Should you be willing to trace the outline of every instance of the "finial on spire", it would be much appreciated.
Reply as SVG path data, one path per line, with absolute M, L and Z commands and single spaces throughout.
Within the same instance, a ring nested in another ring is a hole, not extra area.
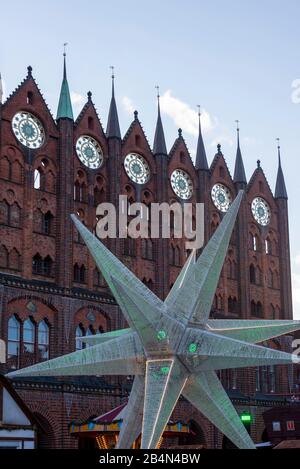
M 66 81 L 67 76 L 66 69 L 66 48 L 68 44 L 66 41 L 63 45 L 63 50 L 64 50 L 63 54 L 64 60 L 63 77 Z
M 155 133 L 153 147 L 153 151 L 154 155 L 167 155 L 167 151 L 164 133 L 161 117 L 160 110 L 160 89 L 158 85 L 155 86 L 157 93 L 158 113 Z
M 134 120 L 138 120 L 138 112 L 136 109 L 134 112 Z
M 240 121 L 239 120 L 235 120 L 237 127 L 236 131 L 237 129 L 237 133 L 238 145 L 239 143 L 239 136 L 240 130 L 239 125 Z
M 198 110 L 198 115 L 199 125 L 199 129 L 201 129 L 201 105 L 198 104 L 197 106 Z
M 278 154 L 280 155 L 280 138 L 277 137 L 276 139 L 277 145 Z
M 217 153 L 218 155 L 222 155 L 221 146 L 221 144 L 218 144 L 217 147 Z
M 27 68 L 28 73 L 27 76 L 30 77 L 32 76 L 32 66 L 29 65 Z
M 66 48 L 68 44 L 66 41 L 63 45 L 64 49 L 64 51 L 63 56 L 66 57 Z
M 112 65 L 109 67 L 111 71 L 112 88 L 112 98 L 114 98 L 114 85 L 115 75 L 114 71 L 115 69 L 113 65 Z
M 257 168 L 259 169 L 261 166 L 261 160 L 258 159 L 257 162 Z
M 90 102 L 91 101 L 92 93 L 93 92 L 89 91 L 87 93 L 88 101 Z
M 180 127 L 178 130 L 178 134 L 179 138 L 182 138 L 182 130 Z
M 155 88 L 157 91 L 157 98 L 159 102 L 160 94 L 160 89 L 159 85 L 156 85 Z

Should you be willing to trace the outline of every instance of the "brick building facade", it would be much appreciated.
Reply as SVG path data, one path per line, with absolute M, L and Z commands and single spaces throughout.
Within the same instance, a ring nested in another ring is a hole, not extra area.
M 126 134 L 121 138 L 113 86 L 106 132 L 99 119 L 90 92 L 79 116 L 74 121 L 64 62 L 64 74 L 57 116 L 54 120 L 34 79 L 30 66 L 26 78 L 0 107 L 0 294 L 1 307 L 0 334 L 7 344 L 7 362 L 2 371 L 24 366 L 76 350 L 76 336 L 97 333 L 125 327 L 123 316 L 70 220 L 70 213 L 76 213 L 91 231 L 96 227 L 96 207 L 101 202 L 108 201 L 118 205 L 119 194 L 128 196 L 129 202 L 140 201 L 148 205 L 152 202 L 183 202 L 170 185 L 170 179 L 176 169 L 187 175 L 193 190 L 188 202 L 203 202 L 205 206 L 205 240 L 209 238 L 220 222 L 225 209 L 222 203 L 234 198 L 241 187 L 245 193 L 213 306 L 212 318 L 239 318 L 292 319 L 292 308 L 287 197 L 280 160 L 275 195 L 273 195 L 259 161 L 249 183 L 246 179 L 239 140 L 234 174 L 232 178 L 219 144 L 212 164 L 208 165 L 199 122 L 199 136 L 196 163 L 192 161 L 180 129 L 172 149 L 167 153 L 159 107 L 153 148 L 149 145 L 136 111 Z M 130 379 L 16 379 L 14 385 L 29 407 L 47 430 L 47 435 L 40 435 L 40 447 L 76 447 L 77 441 L 68 435 L 68 424 L 73 420 L 82 421 L 93 415 L 98 415 L 122 403 L 130 388 Z M 167 295 L 186 259 L 184 239 L 128 240 L 113 239 L 104 242 L 128 266 L 162 299 Z M 285 394 L 292 391 L 292 374 L 290 368 L 281 366 L 272 368 L 233 370 L 221 372 L 224 385 L 240 409 L 251 410 L 257 416 L 253 430 L 254 440 L 260 441 L 264 430 L 261 416 L 265 407 L 271 407 L 266 395 Z M 207 446 L 221 447 L 222 437 L 205 418 L 181 400 L 173 416 L 192 423 Z M 139 154 L 150 170 L 150 177 L 144 185 L 131 180 L 124 168 L 124 158 L 129 154 Z M 78 158 L 77 145 L 82 135 L 93 139 L 102 161 L 100 168 L 89 168 Z M 276 348 L 288 347 L 288 337 L 268 344 Z

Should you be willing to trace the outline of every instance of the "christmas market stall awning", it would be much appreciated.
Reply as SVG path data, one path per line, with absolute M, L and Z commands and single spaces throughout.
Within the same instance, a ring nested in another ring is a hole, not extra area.
M 97 436 L 98 434 L 111 433 L 119 433 L 123 422 L 123 417 L 125 414 L 124 410 L 126 409 L 127 403 L 125 403 L 98 417 L 90 419 L 83 423 L 78 423 L 72 422 L 69 426 L 69 431 L 71 435 L 79 437 L 90 436 Z M 189 425 L 181 422 L 169 422 L 166 427 L 164 433 L 165 436 L 176 435 L 176 436 L 189 433 Z

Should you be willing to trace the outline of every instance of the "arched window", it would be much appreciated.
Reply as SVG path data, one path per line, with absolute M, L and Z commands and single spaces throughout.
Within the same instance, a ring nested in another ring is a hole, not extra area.
M 257 235 L 252 235 L 252 248 L 256 253 L 259 249 L 259 243 Z
M 7 157 L 3 157 L 0 161 L 0 177 L 9 180 L 11 177 L 11 164 Z
M 35 326 L 31 319 L 28 319 L 24 322 L 23 327 L 23 352 L 25 353 L 34 354 L 35 333 Z
M 94 121 L 93 117 L 89 116 L 88 119 L 88 126 L 89 130 L 94 130 Z
M 272 364 L 269 368 L 269 392 L 274 393 L 275 393 L 276 389 L 276 367 L 273 365 Z
M 257 367 L 255 369 L 255 380 L 256 388 L 256 392 L 260 392 L 261 390 L 261 384 L 260 373 L 260 369 L 261 368 Z
M 76 350 L 81 350 L 83 349 L 85 345 L 84 342 L 76 339 L 82 337 L 85 335 L 85 332 L 82 326 L 80 325 L 79 324 L 76 328 L 75 333 L 75 346 Z
M 52 276 L 52 268 L 53 262 L 50 256 L 48 256 L 44 259 L 43 264 L 43 275 L 50 277 Z
M 254 300 L 252 300 L 251 303 L 251 314 L 254 316 L 256 316 L 256 304 Z
M 15 369 L 19 367 L 20 347 L 20 323 L 14 315 L 8 320 L 8 332 L 7 337 L 8 335 L 7 352 L 7 357 L 10 368 Z
M 231 295 L 228 299 L 228 312 L 234 314 L 238 313 L 237 312 L 237 302 L 236 298 L 232 298 Z
M 0 268 L 8 268 L 8 251 L 6 247 L 2 245 L 0 247 Z
M 34 174 L 34 189 L 35 189 L 39 190 L 41 187 L 41 171 L 39 169 L 35 169 Z
M 80 184 L 77 180 L 74 185 L 74 200 L 76 201 L 80 201 Z
M 33 103 L 33 93 L 30 91 L 28 91 L 27 96 L 26 103 L 30 105 L 34 104 Z
M 270 288 L 274 288 L 274 272 L 270 269 L 269 268 L 269 272 L 268 279 L 269 280 L 268 284 Z
M 272 303 L 270 306 L 270 315 L 271 319 L 275 320 L 276 318 L 276 310 L 274 306 L 273 305 Z
M 49 358 L 49 327 L 45 321 L 46 320 L 43 320 L 39 323 L 38 328 L 38 347 L 39 361 L 46 360 L 50 359 Z
M 74 266 L 73 272 L 73 276 L 74 282 L 80 282 L 80 270 L 78 265 L 77 262 Z
M 9 220 L 8 224 L 13 227 L 20 227 L 21 223 L 21 209 L 17 203 L 15 202 L 10 206 L 9 215 Z
M 0 224 L 8 225 L 9 223 L 9 205 L 6 200 L 4 200 L 0 202 Z
M 131 256 L 135 256 L 135 240 L 132 238 L 128 237 L 124 239 L 124 255 Z
M 265 241 L 265 252 L 267 255 L 271 255 L 272 253 L 272 244 L 270 240 L 270 239 L 267 238 Z
M 176 246 L 175 249 L 174 265 L 179 266 L 181 265 L 181 251 L 179 246 Z
M 9 254 L 9 269 L 20 271 L 21 269 L 21 257 L 19 253 L 16 248 L 13 248 L 11 252 Z
M 252 284 L 256 284 L 256 270 L 253 264 L 251 264 L 250 267 L 250 283 Z
M 263 307 L 261 302 L 258 302 L 257 305 L 257 316 L 259 317 L 263 317 Z
M 50 235 L 52 231 L 52 223 L 53 217 L 50 211 L 49 210 L 46 214 L 42 214 L 42 233 L 47 234 L 45 235 Z
M 86 277 L 86 269 L 84 265 L 83 264 L 80 268 L 80 281 L 81 283 L 85 283 Z
M 92 326 L 89 326 L 86 331 L 86 336 L 96 335 L 95 334 L 95 332 Z M 85 346 L 88 347 L 92 346 L 92 344 L 90 344 L 86 343 Z
M 33 269 L 32 269 L 34 274 L 41 275 L 42 273 L 42 259 L 40 255 L 38 254 L 36 254 L 33 258 Z

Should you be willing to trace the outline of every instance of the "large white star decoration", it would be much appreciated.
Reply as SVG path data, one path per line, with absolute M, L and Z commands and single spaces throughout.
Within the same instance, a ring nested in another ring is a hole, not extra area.
M 296 357 L 291 354 L 256 345 L 271 338 L 300 329 L 300 321 L 226 320 L 210 320 L 209 316 L 219 278 L 224 262 L 243 193 L 241 190 L 197 261 L 195 253 L 191 254 L 165 301 L 161 300 L 151 291 L 125 266 L 72 214 L 72 219 L 123 312 L 130 328 L 82 338 L 91 347 L 10 373 L 8 377 L 87 375 L 135 375 L 134 381 L 117 444 L 117 448 L 129 448 L 141 432 L 142 436 L 141 445 L 143 449 L 156 448 L 165 427 L 181 394 L 193 405 L 239 448 L 248 449 L 255 446 L 217 376 L 217 370 L 267 365 L 290 364 L 296 361 Z

